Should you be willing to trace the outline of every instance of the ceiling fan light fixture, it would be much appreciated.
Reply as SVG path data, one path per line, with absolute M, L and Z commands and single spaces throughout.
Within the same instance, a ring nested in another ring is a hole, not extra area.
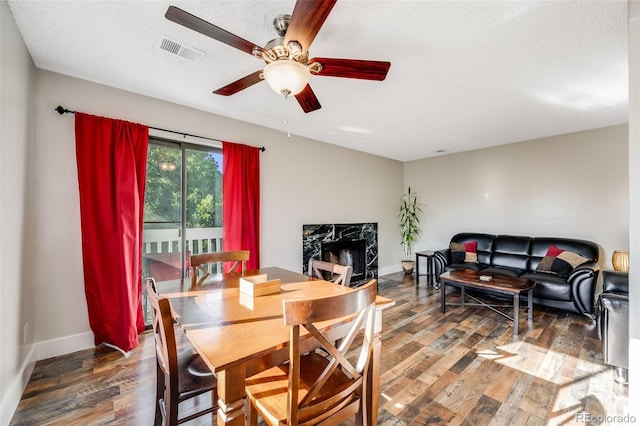
M 271 88 L 275 92 L 286 96 L 291 95 L 296 95 L 304 89 L 310 80 L 310 73 L 306 66 L 297 62 L 289 60 L 277 60 L 266 65 L 263 71 L 265 79 Z

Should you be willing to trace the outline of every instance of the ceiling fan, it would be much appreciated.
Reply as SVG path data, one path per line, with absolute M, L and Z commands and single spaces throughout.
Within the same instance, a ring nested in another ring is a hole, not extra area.
M 390 67 L 390 62 L 348 59 L 324 58 L 308 58 L 309 47 L 325 21 L 337 0 L 297 0 L 292 15 L 279 15 L 274 20 L 274 26 L 279 36 L 266 44 L 264 48 L 256 45 L 219 27 L 174 6 L 170 6 L 165 15 L 167 19 L 195 31 L 263 60 L 266 64 L 265 68 L 226 85 L 212 93 L 229 96 L 260 82 L 265 79 L 273 90 L 285 96 L 294 95 L 303 110 L 307 113 L 321 108 L 319 101 L 308 83 L 311 75 L 383 81 Z

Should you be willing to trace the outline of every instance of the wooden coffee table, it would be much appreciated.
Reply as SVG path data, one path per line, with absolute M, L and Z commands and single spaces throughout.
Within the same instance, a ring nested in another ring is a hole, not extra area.
M 461 292 L 461 298 L 460 306 L 465 306 L 465 297 L 468 297 L 480 305 L 488 308 L 508 319 L 513 320 L 513 335 L 517 337 L 518 331 L 520 300 L 520 294 L 528 292 L 528 319 L 533 320 L 533 289 L 535 285 L 535 280 L 498 274 L 484 274 L 480 271 L 466 270 L 455 270 L 446 272 L 440 276 L 441 284 L 441 312 L 445 314 L 446 308 L 446 285 L 459 287 Z M 492 305 L 485 302 L 470 295 L 465 295 L 465 288 L 470 288 L 485 291 L 489 293 L 509 295 L 513 297 L 513 316 L 508 315 L 495 307 L 503 305 Z M 482 276 L 491 276 L 490 281 L 484 281 L 479 278 Z

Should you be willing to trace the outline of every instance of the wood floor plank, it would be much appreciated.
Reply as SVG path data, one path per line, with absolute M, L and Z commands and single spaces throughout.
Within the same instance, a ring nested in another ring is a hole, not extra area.
M 425 396 L 430 386 L 418 380 L 414 380 L 409 382 L 403 387 L 394 392 L 390 391 L 384 393 L 392 397 L 393 399 L 384 404 L 384 408 L 390 413 L 402 418 L 401 413 L 407 418 L 411 418 L 418 414 L 420 405 L 431 402 L 431 399 Z
M 431 425 L 447 425 L 451 423 L 456 416 L 455 412 L 443 406 L 435 401 L 432 401 L 424 406 L 415 418 L 407 424 L 412 426 Z
M 523 398 L 520 405 L 521 409 L 533 415 L 538 418 L 545 418 L 547 415 L 549 407 L 556 393 L 557 385 L 537 377 L 532 380 L 532 382 L 530 386 Z
M 519 379 L 513 387 L 510 393 L 497 411 L 492 424 L 498 425 L 515 424 L 525 424 L 514 422 L 517 418 L 522 417 L 522 411 L 519 406 L 522 400 L 526 394 L 533 380 L 533 376 L 526 374 L 522 374 Z
M 485 395 L 482 395 L 476 404 L 462 423 L 465 426 L 482 425 L 486 425 L 490 424 L 501 404 L 500 401 L 495 400 Z
M 593 321 L 583 316 L 535 306 L 533 321 L 521 319 L 519 335 L 514 337 L 511 322 L 491 311 L 478 306 L 448 307 L 445 314 L 440 313 L 440 292 L 422 281 L 417 288 L 412 278 L 400 273 L 379 277 L 380 294 L 397 302 L 383 313 L 382 354 L 380 383 L 379 426 L 426 425 L 563 425 L 582 424 L 577 419 L 578 413 L 624 415 L 628 409 L 628 388 L 615 383 L 612 368 L 603 364 L 600 341 Z M 37 362 L 32 375 L 10 425 L 108 425 L 145 426 L 153 424 L 155 405 L 155 352 L 153 336 L 145 332 L 140 339 L 140 344 L 127 359 L 115 350 L 103 346 Z M 184 424 L 188 426 L 215 424 L 215 417 L 206 416 Z M 459 293 L 451 289 L 446 299 L 452 302 L 459 301 Z M 206 394 L 202 403 L 209 402 Z M 346 426 L 356 425 L 352 420 Z
M 523 410 L 517 410 L 508 424 L 512 425 L 533 426 L 546 426 L 546 422 L 545 419 L 535 416 L 530 413 Z M 490 423 L 491 426 L 502 426 L 506 424 L 497 422 L 495 420 Z
M 515 384 L 519 379 L 522 373 L 516 369 L 506 368 L 501 371 L 499 379 L 494 380 L 484 391 L 485 395 L 501 403 L 504 403 L 507 397 L 511 392 Z

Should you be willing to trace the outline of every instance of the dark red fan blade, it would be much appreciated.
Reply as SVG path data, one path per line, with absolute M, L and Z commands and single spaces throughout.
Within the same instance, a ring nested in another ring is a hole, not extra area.
M 262 70 L 260 70 L 244 77 L 221 88 L 212 93 L 225 96 L 229 96 L 260 82 L 263 80 L 260 76 L 262 74 Z
M 305 113 L 308 113 L 322 108 L 315 94 L 308 83 L 304 90 L 295 96 L 298 102 L 302 108 Z
M 306 52 L 322 26 L 331 11 L 337 0 L 298 0 L 295 5 L 285 37 L 285 45 L 290 41 L 296 41 L 300 43 L 304 52 Z
M 167 19 L 185 27 L 195 31 L 250 54 L 252 54 L 254 47 L 263 50 L 262 48 L 206 21 L 187 12 L 174 6 L 170 6 L 165 15 Z
M 385 79 L 391 64 L 390 62 L 380 61 L 359 60 L 327 58 L 312 58 L 309 63 L 319 62 L 322 66 L 322 70 L 316 75 L 321 76 L 339 77 L 346 78 L 361 79 L 381 81 Z

